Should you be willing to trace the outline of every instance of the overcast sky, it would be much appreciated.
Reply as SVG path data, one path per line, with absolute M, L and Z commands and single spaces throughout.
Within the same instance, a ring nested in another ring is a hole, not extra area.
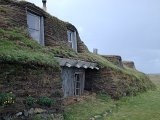
M 81 38 L 92 52 L 92 48 L 98 48 L 100 54 L 113 55 L 121 55 L 123 60 L 133 60 L 135 63 L 137 69 L 146 73 L 160 73 L 160 0 L 47 0 L 47 6 L 48 12 L 52 15 L 57 17 L 62 20 L 67 21 L 75 25 L 79 32 Z M 42 0 L 27 0 L 41 7 L 42 5 Z

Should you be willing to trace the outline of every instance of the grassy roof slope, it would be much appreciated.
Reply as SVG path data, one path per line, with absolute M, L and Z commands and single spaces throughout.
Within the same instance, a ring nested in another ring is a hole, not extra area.
M 91 62 L 96 62 L 100 68 L 100 69 L 104 69 L 103 68 L 108 71 L 109 70 L 110 72 L 114 74 L 109 76 L 104 76 L 102 80 L 100 79 L 96 81 L 95 80 L 95 84 L 99 84 L 98 86 L 96 85 L 98 88 L 102 88 L 100 83 L 98 82 L 102 83 L 102 87 L 104 83 L 109 84 L 108 82 L 108 80 L 111 79 L 112 83 L 111 81 L 111 86 L 113 83 L 117 88 L 117 90 L 113 93 L 110 95 L 114 97 L 114 98 L 118 98 L 124 95 L 124 93 L 127 93 L 127 95 L 137 94 L 139 92 L 143 92 L 149 89 L 151 89 L 155 88 L 155 85 L 152 83 L 147 75 L 134 69 L 129 68 L 127 67 L 121 68 L 108 61 L 103 57 L 101 55 L 97 55 L 90 52 L 78 53 L 75 52 L 71 49 L 65 46 L 60 46 L 62 47 L 53 48 L 51 47 L 46 49 L 48 49 L 55 54 L 55 56 L 63 57 L 73 59 L 83 60 Z M 104 89 L 106 89 L 105 87 Z
M 7 63 L 17 63 L 31 65 L 36 65 L 45 66 L 54 67 L 58 68 L 59 66 L 55 59 L 54 58 L 54 54 L 48 51 L 45 51 L 47 50 L 36 42 L 36 41 L 29 39 L 28 34 L 27 36 L 26 32 L 22 32 L 25 30 L 16 29 L 6 30 L 0 28 L 0 62 Z
M 61 46 L 60 48 L 50 47 L 44 46 L 46 47 L 44 47 L 40 45 L 35 41 L 29 38 L 29 37 L 25 31 L 25 30 L 15 28 L 5 30 L 0 28 L 0 63 L 4 63 L 23 64 L 33 66 L 42 66 L 56 68 L 60 68 L 59 64 L 57 62 L 54 58 L 54 56 L 62 56 L 66 58 L 74 59 L 78 59 L 98 63 L 99 67 L 102 68 L 107 68 L 107 70 L 111 70 L 116 74 L 111 78 L 113 82 L 118 87 L 116 95 L 119 91 L 119 94 L 115 96 L 121 96 L 121 92 L 122 94 L 124 90 L 124 88 L 132 93 L 135 93 L 147 90 L 148 89 L 153 88 L 154 86 L 147 76 L 144 74 L 135 70 L 127 68 L 122 69 L 108 61 L 100 55 L 96 55 L 92 53 L 88 52 L 82 53 L 77 53 L 73 51 L 73 50 L 66 46 Z M 123 76 L 127 77 L 125 80 Z M 103 82 L 107 82 L 107 77 L 106 80 Z

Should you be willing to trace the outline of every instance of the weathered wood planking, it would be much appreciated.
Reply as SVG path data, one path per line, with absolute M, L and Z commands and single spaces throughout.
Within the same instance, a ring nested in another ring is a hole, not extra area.
M 62 84 L 63 91 L 64 93 L 64 97 L 72 96 L 76 95 L 75 92 L 76 85 L 75 84 L 75 74 L 79 74 L 77 73 L 81 74 L 80 77 L 81 75 L 80 84 L 80 95 L 83 94 L 84 90 L 85 74 L 85 70 L 83 69 L 78 69 L 73 67 L 71 68 L 66 67 L 62 67 L 62 70 L 61 77 L 63 81 Z

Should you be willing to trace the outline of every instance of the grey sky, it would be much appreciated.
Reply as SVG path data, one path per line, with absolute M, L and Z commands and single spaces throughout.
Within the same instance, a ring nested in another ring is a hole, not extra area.
M 100 54 L 121 55 L 123 60 L 133 60 L 138 70 L 142 71 L 146 73 L 160 73 L 160 0 L 48 0 L 47 2 L 48 12 L 52 15 L 57 17 L 63 20 L 71 23 L 77 27 L 82 40 L 83 40 L 90 50 L 91 52 L 93 48 L 98 48 Z M 41 0 L 27 0 L 32 2 L 41 7 L 42 5 Z

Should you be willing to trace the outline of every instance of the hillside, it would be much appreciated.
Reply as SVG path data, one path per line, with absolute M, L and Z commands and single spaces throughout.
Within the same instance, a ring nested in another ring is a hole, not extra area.
M 159 113 L 160 106 L 160 102 L 159 104 L 160 98 L 160 93 L 159 95 L 160 89 L 160 75 L 156 74 L 158 75 L 153 74 L 155 75 L 151 74 L 153 75 L 149 75 L 149 76 L 151 80 L 157 87 L 157 89 L 153 91 L 149 91 L 146 93 L 144 93 L 132 98 L 128 98 L 120 101 L 121 104 L 119 108 L 119 111 L 115 113 L 105 120 L 129 120 L 127 119 L 134 120 L 153 120 L 159 120 L 160 116 L 160 111 Z
M 108 96 L 101 94 L 96 94 L 98 95 L 92 94 L 91 93 L 88 97 L 84 97 L 81 101 L 77 103 L 72 105 L 68 105 L 65 110 L 65 119 L 68 120 L 74 120 L 72 119 L 81 120 L 85 119 L 100 120 L 159 120 L 160 116 L 160 110 L 159 112 L 160 106 L 160 102 L 159 104 L 160 98 L 160 93 L 159 95 L 160 89 L 160 75 L 156 75 L 154 74 L 150 75 L 149 76 L 151 80 L 157 87 L 157 89 L 156 89 L 139 94 L 136 96 L 128 97 L 124 97 L 119 100 L 115 101 L 114 101 Z

